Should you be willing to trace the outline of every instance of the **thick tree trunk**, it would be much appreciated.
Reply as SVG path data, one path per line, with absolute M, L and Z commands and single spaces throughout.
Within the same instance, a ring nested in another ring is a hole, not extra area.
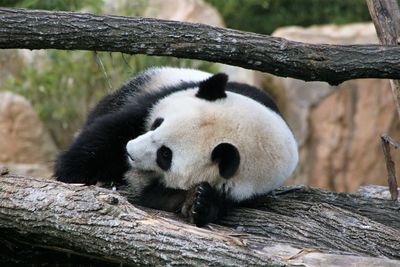
M 74 49 L 121 52 L 132 54 L 141 54 L 171 56 L 218 62 L 271 73 L 280 76 L 297 78 L 308 81 L 325 81 L 331 84 L 338 84 L 346 80 L 361 78 L 387 78 L 400 79 L 400 47 L 375 45 L 320 45 L 306 44 L 258 34 L 213 27 L 205 25 L 153 19 L 133 17 L 101 16 L 81 13 L 14 9 L 0 8 L 0 48 L 57 49 Z
M 105 264 L 150 265 L 237 266 L 304 264 L 308 266 L 323 265 L 347 266 L 351 264 L 393 266 L 400 264 L 400 239 L 399 204 L 390 201 L 347 194 L 340 194 L 299 186 L 283 188 L 271 196 L 260 199 L 259 208 L 241 208 L 230 213 L 220 224 L 203 229 L 187 224 L 176 215 L 152 210 L 139 209 L 130 204 L 119 193 L 93 186 L 88 187 L 32 178 L 9 175 L 0 176 L 0 261 L 11 263 L 75 263 Z

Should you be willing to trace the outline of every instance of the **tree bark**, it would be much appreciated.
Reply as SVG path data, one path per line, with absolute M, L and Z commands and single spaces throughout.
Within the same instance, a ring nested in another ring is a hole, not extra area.
M 134 206 L 118 193 L 100 187 L 65 184 L 55 181 L 9 175 L 0 176 L 0 258 L 1 262 L 33 264 L 31 262 L 69 263 L 74 260 L 82 263 L 82 258 L 102 265 L 106 264 L 147 265 L 222 266 L 253 266 L 301 264 L 309 266 L 348 266 L 352 264 L 366 265 L 393 266 L 400 264 L 400 224 L 398 220 L 400 206 L 390 201 L 347 194 L 341 194 L 299 186 L 281 188 L 273 195 L 260 199 L 259 208 L 251 207 L 238 209 L 232 212 L 218 225 L 212 225 L 207 228 L 198 228 L 186 223 L 176 215 L 147 209 L 140 209 Z
M 0 8 L 0 48 L 54 49 L 75 50 L 73 49 L 121 52 L 125 53 L 170 56 L 204 60 L 223 63 L 271 73 L 280 76 L 291 77 L 308 81 L 325 81 L 331 84 L 335 85 L 347 80 L 359 78 L 385 78 L 400 79 L 400 48 L 395 46 L 367 45 L 322 45 L 306 44 L 258 34 L 214 27 L 205 25 L 136 17 L 101 16 L 84 13 L 14 9 Z

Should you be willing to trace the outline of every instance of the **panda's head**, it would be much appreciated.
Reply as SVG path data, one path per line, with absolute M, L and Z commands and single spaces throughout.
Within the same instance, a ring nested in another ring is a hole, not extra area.
M 189 89 L 171 94 L 157 102 L 153 107 L 148 117 L 146 125 L 148 132 L 128 142 L 127 149 L 130 164 L 134 169 L 147 175 L 161 177 L 166 186 L 174 188 L 188 189 L 199 182 L 206 181 L 217 188 L 223 189 L 233 198 L 237 200 L 245 199 L 259 193 L 263 193 L 281 185 L 284 180 L 291 174 L 297 163 L 297 148 L 292 134 L 286 124 L 279 115 L 251 98 L 238 94 L 225 91 L 227 84 L 227 76 L 223 74 L 217 74 L 200 83 L 198 87 Z

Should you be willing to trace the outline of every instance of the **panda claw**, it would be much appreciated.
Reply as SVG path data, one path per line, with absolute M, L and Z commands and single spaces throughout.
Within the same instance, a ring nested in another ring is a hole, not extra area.
M 187 217 L 189 221 L 199 227 L 205 226 L 205 225 L 218 219 L 219 207 L 216 203 L 218 203 L 218 196 L 214 188 L 212 188 L 210 184 L 206 182 L 204 182 L 195 186 L 189 190 L 184 204 L 181 210 L 182 214 Z
M 196 191 L 196 194 L 197 196 L 203 194 L 201 193 L 205 193 L 203 192 L 207 190 L 203 187 L 201 186 L 200 185 Z

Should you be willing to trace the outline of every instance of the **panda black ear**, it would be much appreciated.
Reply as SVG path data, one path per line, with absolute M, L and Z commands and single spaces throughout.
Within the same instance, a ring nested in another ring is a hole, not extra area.
M 222 177 L 226 179 L 232 178 L 238 169 L 240 162 L 240 155 L 238 149 L 234 145 L 227 143 L 221 143 L 216 146 L 213 150 L 211 156 L 211 160 L 214 162 L 218 162 L 219 172 Z
M 225 91 L 228 78 L 228 76 L 224 73 L 219 73 L 212 76 L 206 80 L 201 82 L 199 85 L 199 89 L 196 95 L 196 97 L 210 101 L 213 101 L 221 98 L 225 98 L 227 96 L 226 95 Z

